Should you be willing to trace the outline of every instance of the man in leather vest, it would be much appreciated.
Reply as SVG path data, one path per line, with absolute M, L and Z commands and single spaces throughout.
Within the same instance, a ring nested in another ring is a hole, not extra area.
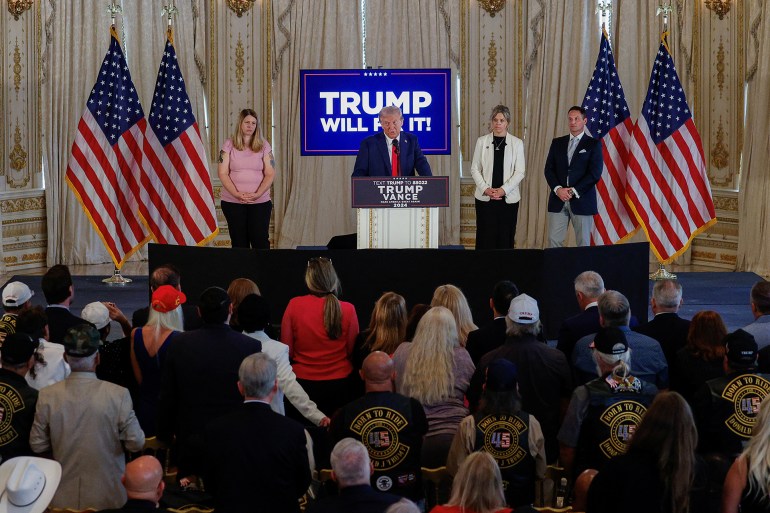
M 366 447 L 373 465 L 372 485 L 375 489 L 419 501 L 423 495 L 421 480 L 420 457 L 423 437 L 427 431 L 428 425 L 423 407 L 418 401 L 394 392 L 394 367 L 389 355 L 380 351 L 374 351 L 364 360 L 360 375 L 365 383 L 366 392 L 364 396 L 340 408 L 331 420 L 330 435 L 332 444 L 349 437 L 361 441 Z
M 630 367 L 631 353 L 623 330 L 617 327 L 603 327 L 596 335 L 591 346 L 599 377 L 575 389 L 563 423 L 558 435 L 560 443 L 560 459 L 567 472 L 579 473 L 586 469 L 591 468 L 601 471 L 601 467 L 612 458 L 625 452 L 631 437 L 658 390 L 656 386 L 632 376 Z
M 452 443 L 447 461 L 447 471 L 454 476 L 466 457 L 473 451 L 485 451 L 493 457 L 500 468 L 506 501 L 510 506 L 517 507 L 533 504 L 535 494 L 535 481 L 545 477 L 546 465 L 545 442 L 540 424 L 536 418 L 521 409 L 521 399 L 518 392 L 517 366 L 509 360 L 501 358 L 491 362 L 485 369 L 486 377 L 479 410 L 461 421 Z
M 696 394 L 694 405 L 694 411 L 699 434 L 699 453 L 718 453 L 733 459 L 742 451 L 744 443 L 750 438 L 759 408 L 761 402 L 770 390 L 770 375 L 757 373 L 756 369 L 758 349 L 754 337 L 746 331 L 740 329 L 725 336 L 726 353 L 723 362 L 725 376 L 707 381 Z

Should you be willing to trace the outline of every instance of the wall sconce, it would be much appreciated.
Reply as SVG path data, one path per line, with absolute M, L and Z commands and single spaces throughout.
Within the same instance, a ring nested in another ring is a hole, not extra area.
M 13 15 L 15 20 L 18 20 L 20 15 L 33 6 L 33 0 L 8 0 L 8 11 Z
M 479 0 L 479 3 L 483 9 L 489 13 L 490 17 L 495 17 L 496 13 L 503 9 L 504 5 L 505 7 L 506 0 Z
M 227 0 L 226 2 L 228 7 L 234 12 L 235 12 L 238 17 L 242 17 L 244 13 L 251 9 L 256 0 Z
M 731 6 L 730 4 L 730 0 L 705 0 L 705 5 L 708 9 L 713 11 L 717 16 L 721 21 L 730 10 Z

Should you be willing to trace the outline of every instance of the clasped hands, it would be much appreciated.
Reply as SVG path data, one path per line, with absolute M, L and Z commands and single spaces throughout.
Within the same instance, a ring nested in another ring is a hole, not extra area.
M 572 188 L 566 187 L 560 187 L 555 193 L 559 199 L 565 202 L 571 200 L 574 195 Z
M 241 192 L 239 191 L 237 195 L 238 199 L 243 203 L 247 203 L 255 201 L 258 197 L 255 192 Z
M 502 200 L 505 196 L 505 192 L 503 188 L 488 188 L 484 191 L 484 195 L 488 196 L 493 200 Z

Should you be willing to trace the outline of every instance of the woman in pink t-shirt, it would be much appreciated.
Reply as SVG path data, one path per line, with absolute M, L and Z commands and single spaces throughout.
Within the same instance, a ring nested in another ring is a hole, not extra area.
M 223 187 L 221 193 L 221 207 L 226 220 L 233 247 L 269 249 L 269 225 L 272 208 L 270 189 L 275 176 L 274 161 L 271 146 L 262 136 L 256 111 L 249 109 L 245 109 L 240 112 L 239 120 L 234 135 L 224 143 L 219 155 L 218 175 Z

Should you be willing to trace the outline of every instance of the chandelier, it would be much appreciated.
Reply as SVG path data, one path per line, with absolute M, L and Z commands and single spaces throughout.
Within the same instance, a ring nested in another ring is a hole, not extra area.
M 504 5 L 505 7 L 506 0 L 478 0 L 482 8 L 489 13 L 490 17 L 495 17 L 496 13 L 503 9 Z
M 716 14 L 721 21 L 730 10 L 731 6 L 730 4 L 730 0 L 705 0 L 705 6 Z
M 13 15 L 15 20 L 18 20 L 20 15 L 33 6 L 33 0 L 8 0 L 8 11 Z
M 238 17 L 242 17 L 242 15 L 250 9 L 256 0 L 226 0 L 227 5 L 231 10 L 235 12 Z

